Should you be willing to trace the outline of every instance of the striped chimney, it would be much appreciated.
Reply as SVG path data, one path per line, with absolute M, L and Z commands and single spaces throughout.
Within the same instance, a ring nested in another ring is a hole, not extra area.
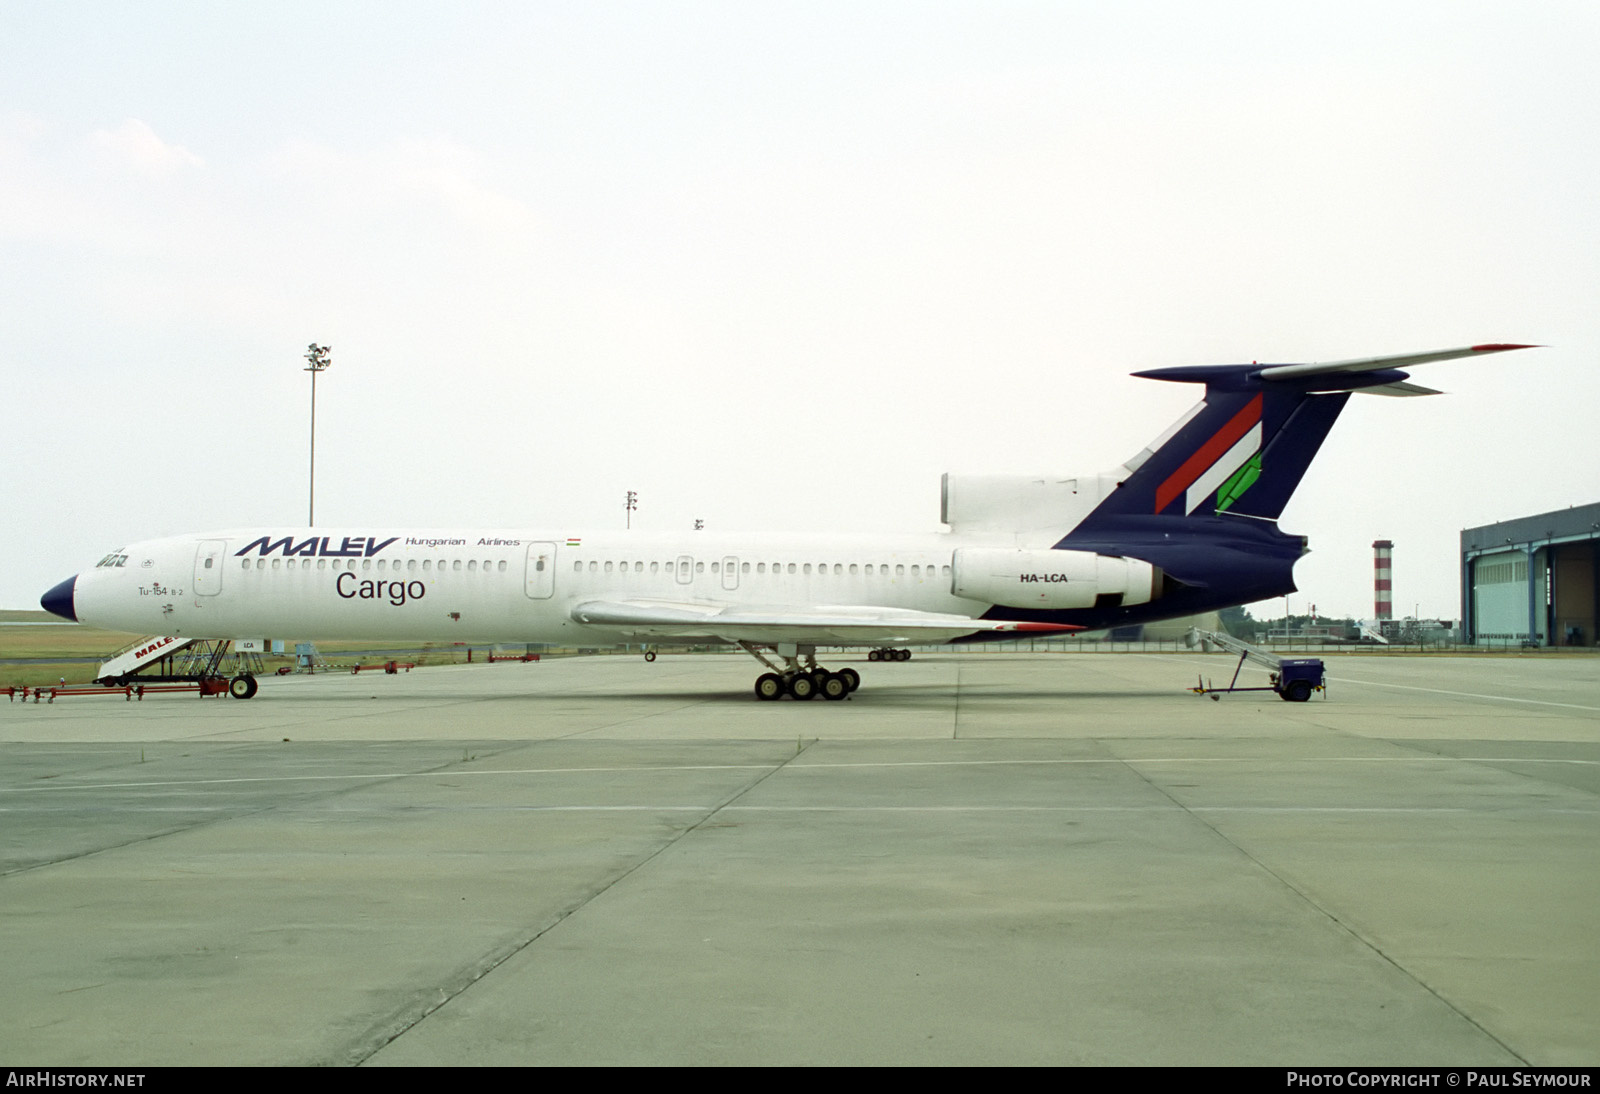
M 1373 543 L 1375 568 L 1375 618 L 1381 620 L 1392 620 L 1392 541 L 1378 540 Z

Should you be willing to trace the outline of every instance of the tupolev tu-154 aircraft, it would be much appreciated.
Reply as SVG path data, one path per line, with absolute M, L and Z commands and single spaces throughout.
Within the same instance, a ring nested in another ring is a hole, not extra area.
M 1296 592 L 1292 571 L 1308 543 L 1279 529 L 1276 521 L 1352 392 L 1412 397 L 1439 393 L 1409 382 L 1408 366 L 1532 347 L 1486 343 L 1452 350 L 1316 364 L 1186 366 L 1134 373 L 1154 380 L 1204 384 L 1204 398 L 1146 448 L 1108 473 L 1084 476 L 944 475 L 941 519 L 949 531 L 917 535 L 784 537 L 696 532 L 680 535 L 542 530 L 254 528 L 169 537 L 124 546 L 43 594 L 42 607 L 67 619 L 135 633 L 214 639 L 266 634 L 348 639 L 554 643 L 568 646 L 710 644 L 739 645 L 767 667 L 754 686 L 759 699 L 842 699 L 861 683 L 854 668 L 831 672 L 817 665 L 816 648 L 1003 640 L 1024 633 L 1060 633 L 1176 618 Z M 256 682 L 247 679 L 233 694 L 253 696 Z

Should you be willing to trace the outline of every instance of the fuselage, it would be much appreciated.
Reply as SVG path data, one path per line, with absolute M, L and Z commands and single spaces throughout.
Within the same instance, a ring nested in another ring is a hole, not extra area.
M 70 604 L 75 617 L 88 624 L 127 631 L 216 638 L 252 635 L 313 635 L 324 638 L 613 644 L 629 640 L 621 631 L 573 620 L 574 605 L 600 600 L 747 606 L 869 605 L 980 618 L 995 605 L 952 593 L 953 551 L 966 542 L 946 534 L 879 537 L 615 533 L 570 535 L 524 530 L 233 529 L 231 530 L 139 542 L 112 553 L 72 582 Z

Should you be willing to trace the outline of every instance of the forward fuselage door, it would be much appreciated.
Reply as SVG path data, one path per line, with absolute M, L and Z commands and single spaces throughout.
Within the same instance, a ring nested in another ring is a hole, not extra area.
M 676 581 L 680 584 L 690 584 L 693 579 L 693 573 L 694 561 L 691 555 L 681 555 L 678 557 Z
M 202 596 L 217 595 L 221 590 L 223 565 L 226 551 L 226 540 L 203 540 L 198 544 L 195 562 L 193 587 L 196 594 Z
M 525 591 L 528 597 L 534 599 L 547 599 L 553 595 L 556 558 L 556 543 L 548 541 L 535 541 L 528 544 L 526 560 Z
M 737 590 L 739 582 L 739 559 L 734 556 L 727 556 L 722 561 L 722 586 L 725 590 L 732 591 Z

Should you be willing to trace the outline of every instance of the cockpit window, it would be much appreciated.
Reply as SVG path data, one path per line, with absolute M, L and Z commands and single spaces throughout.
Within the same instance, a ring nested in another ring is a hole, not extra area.
M 126 565 L 128 556 L 120 550 L 107 555 L 96 564 L 96 568 L 105 567 L 123 567 Z

